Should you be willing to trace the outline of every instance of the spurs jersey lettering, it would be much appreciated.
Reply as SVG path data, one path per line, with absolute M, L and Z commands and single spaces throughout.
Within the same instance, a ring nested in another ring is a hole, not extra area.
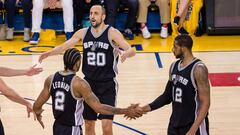
M 203 63 L 198 59 L 194 59 L 190 64 L 185 67 L 181 68 L 180 65 L 182 61 L 180 60 L 176 61 L 172 68 L 171 75 L 171 79 L 173 83 L 172 94 L 172 114 L 170 119 L 170 123 L 173 124 L 174 127 L 178 127 L 185 126 L 189 124 L 194 122 L 197 116 L 198 106 L 199 108 L 198 90 L 194 78 L 193 74 L 193 70 L 198 63 Z
M 83 99 L 81 98 L 77 98 L 73 95 L 72 94 L 73 92 L 71 82 L 72 84 L 72 79 L 73 79 L 75 75 L 74 73 L 70 73 L 64 74 L 61 72 L 56 72 L 53 77 L 51 84 L 50 91 L 50 93 L 52 97 L 52 108 L 54 117 L 56 122 L 60 123 L 64 125 L 73 126 L 78 126 L 83 124 L 83 120 L 82 113 L 84 108 L 83 103 Z
M 98 81 L 102 81 L 111 80 L 116 76 L 117 72 L 118 55 L 117 50 L 116 52 L 117 47 L 113 45 L 112 41 L 110 41 L 109 36 L 109 30 L 111 27 L 107 25 L 106 29 L 102 32 L 99 36 L 94 33 L 91 27 L 88 28 L 84 37 L 83 38 L 83 63 L 82 70 L 85 77 L 91 80 Z

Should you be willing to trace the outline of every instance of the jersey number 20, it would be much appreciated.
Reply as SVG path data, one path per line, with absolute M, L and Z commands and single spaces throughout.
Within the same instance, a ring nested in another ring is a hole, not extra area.
M 105 66 L 106 62 L 106 58 L 105 53 L 99 52 L 98 53 L 92 52 L 88 52 L 87 55 L 87 59 L 88 65 L 95 66 Z
M 57 91 L 55 94 L 55 110 L 64 111 L 64 106 L 65 96 L 64 92 L 60 91 Z

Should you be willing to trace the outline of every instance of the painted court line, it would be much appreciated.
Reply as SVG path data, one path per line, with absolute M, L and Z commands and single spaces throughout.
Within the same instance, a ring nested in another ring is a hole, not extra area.
M 160 54 L 156 52 L 155 51 L 155 55 L 157 63 L 159 68 L 163 68 L 163 66 L 160 58 Z

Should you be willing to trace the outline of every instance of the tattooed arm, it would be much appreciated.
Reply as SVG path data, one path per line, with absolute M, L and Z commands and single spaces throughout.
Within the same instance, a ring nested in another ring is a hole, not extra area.
M 73 88 L 74 94 L 76 97 L 83 97 L 85 101 L 94 111 L 98 113 L 110 115 L 117 114 L 126 114 L 132 116 L 138 116 L 139 118 L 139 114 L 132 108 L 117 108 L 109 105 L 103 104 L 101 104 L 99 100 L 96 96 L 92 91 L 89 85 L 86 81 L 83 80 L 78 77 L 75 77 L 73 84 Z
M 199 100 L 200 104 L 198 112 L 197 119 L 196 119 L 188 133 L 189 134 L 196 133 L 196 132 L 200 125 L 202 123 L 206 116 L 208 112 L 210 105 L 210 87 L 208 77 L 208 71 L 207 67 L 203 64 L 201 63 L 196 66 L 194 70 L 194 77 L 196 81 L 199 95 Z

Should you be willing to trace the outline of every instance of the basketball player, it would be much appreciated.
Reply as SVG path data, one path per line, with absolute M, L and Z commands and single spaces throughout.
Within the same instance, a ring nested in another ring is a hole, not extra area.
M 124 62 L 126 59 L 135 55 L 135 51 L 130 47 L 129 43 L 125 40 L 123 36 L 118 30 L 113 28 L 108 25 L 104 24 L 104 20 L 106 16 L 105 9 L 100 5 L 93 5 L 90 10 L 90 16 L 89 16 L 92 26 L 88 28 L 84 28 L 79 30 L 74 34 L 72 38 L 61 45 L 56 47 L 52 50 L 44 53 L 40 56 L 39 61 L 41 61 L 49 56 L 58 54 L 63 51 L 77 44 L 80 39 L 83 43 L 83 63 L 82 70 L 85 77 L 84 79 L 88 82 L 95 95 L 99 98 L 100 102 L 108 105 L 115 106 L 116 102 L 116 97 L 118 88 L 118 84 L 115 78 L 117 73 L 117 68 L 118 58 L 119 52 L 121 52 L 121 62 Z M 85 135 L 95 135 L 95 122 L 98 118 L 102 121 L 103 135 L 112 135 L 113 133 L 112 129 L 113 115 L 106 115 L 98 114 L 85 103 L 83 116 L 85 120 Z M 123 52 L 118 49 L 120 48 L 124 50 Z
M 32 104 L 21 97 L 16 91 L 11 88 L 0 78 L 0 92 L 9 99 L 12 100 L 12 101 L 23 105 L 26 106 L 28 115 L 29 118 L 32 111 L 33 113 Z M 41 72 L 42 72 L 42 68 L 35 68 L 35 66 L 32 67 L 28 69 L 23 69 L 21 70 L 8 68 L 6 67 L 0 67 L 0 76 L 8 77 L 17 76 L 21 76 L 25 75 L 30 76 L 38 74 Z M 4 135 L 4 129 L 1 120 L 0 121 L 0 135 Z
M 34 104 L 33 109 L 37 116 L 37 120 L 38 120 L 44 129 L 44 125 L 41 119 L 42 118 L 41 114 L 43 111 L 42 107 L 44 103 L 46 103 L 50 96 L 52 97 L 52 108 L 55 120 L 53 127 L 53 135 L 82 135 L 82 131 L 81 126 L 83 123 L 83 118 L 82 114 L 84 109 L 83 102 L 84 101 L 92 108 L 98 113 L 111 115 L 116 114 L 125 114 L 131 117 L 135 117 L 142 116 L 137 114 L 138 110 L 134 107 L 126 108 L 116 108 L 105 104 L 101 104 L 99 100 L 91 90 L 91 88 L 87 82 L 76 75 L 76 72 L 79 70 L 81 62 L 81 57 L 80 53 L 77 49 L 73 48 L 67 50 L 64 54 L 63 58 L 64 64 L 64 70 L 56 72 L 55 74 L 51 75 L 45 80 L 44 87 L 41 93 Z
M 167 104 L 172 103 L 172 113 L 169 124 L 168 129 L 168 135 L 209 135 L 208 111 L 210 106 L 210 88 L 208 78 L 208 72 L 207 68 L 203 62 L 193 56 L 192 52 L 192 48 L 193 42 L 191 37 L 187 35 L 180 35 L 175 38 L 173 52 L 175 56 L 178 60 L 171 65 L 170 72 L 169 80 L 166 86 L 164 93 L 161 95 L 151 103 L 141 108 L 146 112 L 153 111 Z

